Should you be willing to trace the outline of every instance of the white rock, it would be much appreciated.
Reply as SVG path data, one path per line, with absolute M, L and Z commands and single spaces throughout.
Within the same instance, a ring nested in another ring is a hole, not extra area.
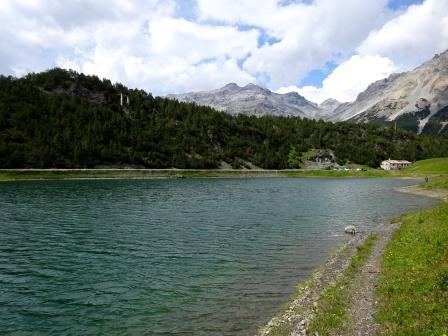
M 357 230 L 355 226 L 351 225 L 347 226 L 346 226 L 344 230 L 346 232 L 344 233 L 352 234 L 356 234 L 357 232 Z

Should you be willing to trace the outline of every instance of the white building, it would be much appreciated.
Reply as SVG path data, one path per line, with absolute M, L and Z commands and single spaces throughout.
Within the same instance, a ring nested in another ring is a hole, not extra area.
M 388 159 L 390 160 L 386 160 L 382 161 L 381 166 L 382 169 L 385 170 L 397 170 L 408 167 L 411 165 L 411 162 L 404 160 L 394 160 Z

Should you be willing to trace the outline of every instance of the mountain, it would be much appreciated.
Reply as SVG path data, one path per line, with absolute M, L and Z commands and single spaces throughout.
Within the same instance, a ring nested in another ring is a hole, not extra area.
M 336 109 L 343 104 L 335 99 L 331 98 L 330 98 L 319 104 L 319 109 L 320 107 L 321 111 L 319 115 L 322 119 L 331 119 Z
M 309 101 L 302 96 L 295 92 L 283 94 L 279 94 L 253 84 L 249 84 L 243 87 L 241 87 L 234 83 L 230 83 L 219 89 L 210 91 L 194 92 L 183 94 L 171 94 L 166 97 L 173 98 L 183 102 L 193 102 L 199 105 L 204 105 L 209 106 L 221 111 L 224 111 L 233 115 L 240 114 L 260 116 L 266 115 L 285 116 L 298 116 L 313 119 L 317 119 L 322 110 L 317 104 Z
M 420 133 L 436 134 L 448 133 L 448 88 L 448 50 L 447 50 L 413 70 L 408 72 L 393 74 L 387 78 L 374 82 L 363 92 L 359 94 L 354 102 L 342 104 L 334 110 L 330 120 L 348 120 L 358 122 L 374 122 L 380 124 L 395 124 L 400 127 Z
M 233 115 L 240 114 L 261 116 L 265 115 L 288 116 L 298 116 L 304 118 L 337 121 L 372 122 L 383 125 L 394 125 L 419 133 L 435 134 L 448 133 L 448 50 L 411 71 L 389 75 L 389 77 L 372 83 L 365 91 L 360 93 L 354 102 L 342 103 L 334 99 L 328 99 L 319 105 L 309 101 L 295 92 L 284 94 L 279 94 L 253 84 L 240 87 L 234 83 L 228 84 L 222 88 L 210 91 L 194 92 L 183 94 L 173 94 L 167 96 L 183 102 L 193 102 L 200 105 L 206 105 Z

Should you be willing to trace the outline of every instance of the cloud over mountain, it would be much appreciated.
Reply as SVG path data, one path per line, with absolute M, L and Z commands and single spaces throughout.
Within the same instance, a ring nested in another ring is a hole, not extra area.
M 396 70 L 408 70 L 433 54 L 448 48 L 448 3 L 444 0 L 429 0 L 399 9 L 392 9 L 387 0 L 322 0 L 306 1 L 246 0 L 237 2 L 221 0 L 133 0 L 68 0 L 63 2 L 52 0 L 3 0 L 0 4 L 0 73 L 20 75 L 30 71 L 38 71 L 56 66 L 74 69 L 118 81 L 159 94 L 214 89 L 231 82 L 242 85 L 253 82 L 274 90 L 284 87 L 292 88 L 311 100 L 321 101 L 332 95 L 339 100 L 351 100 L 371 82 Z M 310 84 L 306 84 L 312 70 L 318 70 L 329 62 L 336 64 L 334 71 Z

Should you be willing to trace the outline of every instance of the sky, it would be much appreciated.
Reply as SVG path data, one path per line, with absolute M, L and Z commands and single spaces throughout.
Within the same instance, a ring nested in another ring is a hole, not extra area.
M 328 98 L 334 98 L 342 102 L 351 101 L 372 82 L 387 77 L 392 73 L 410 70 L 448 48 L 448 0 L 187 0 L 0 0 L 0 74 L 20 77 L 29 72 L 37 72 L 56 67 L 71 69 L 120 82 L 130 87 L 143 89 L 157 95 L 215 89 L 233 81 L 241 86 L 254 83 L 280 93 L 295 91 L 318 104 Z

